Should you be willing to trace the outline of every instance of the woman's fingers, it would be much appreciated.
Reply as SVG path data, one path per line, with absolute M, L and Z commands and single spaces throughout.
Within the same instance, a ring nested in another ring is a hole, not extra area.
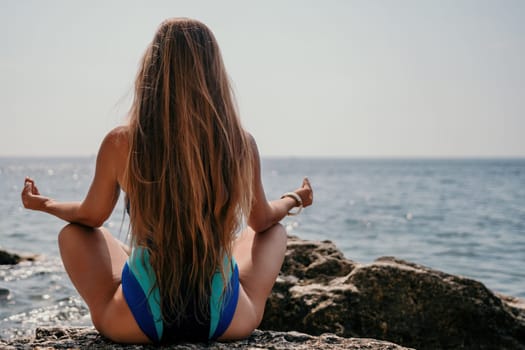
M 311 189 L 311 185 L 309 180 L 308 177 L 304 177 L 302 187 L 306 187 L 310 189 Z
M 313 200 L 313 193 L 311 185 L 309 180 L 306 176 L 303 180 L 302 187 L 295 191 L 301 196 L 301 198 L 303 201 L 303 206 L 306 207 L 312 204 Z
M 24 187 L 24 191 L 35 195 L 39 195 L 40 194 L 38 189 L 34 182 L 34 180 L 29 177 L 26 177 L 25 180 Z
M 26 178 L 25 180 L 23 189 L 21 195 L 21 199 L 23 204 L 26 209 L 38 210 L 42 210 L 44 203 L 49 200 L 49 198 L 41 196 L 34 182 L 31 178 Z
M 21 194 L 23 206 L 27 208 L 29 204 L 29 198 L 31 191 L 31 183 L 26 180 L 24 187 Z
M 31 205 L 31 201 L 34 195 L 39 195 L 39 192 L 35 184 L 34 185 L 34 180 L 28 177 L 26 177 L 24 182 L 24 186 L 21 195 L 22 202 L 25 208 L 27 208 L 31 209 L 32 203 Z
M 32 187 L 32 183 L 26 179 L 25 184 L 24 182 L 23 194 L 26 194 L 31 193 Z

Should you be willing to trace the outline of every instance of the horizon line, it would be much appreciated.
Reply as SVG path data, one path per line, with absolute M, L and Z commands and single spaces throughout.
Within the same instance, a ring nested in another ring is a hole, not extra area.
M 299 159 L 338 160 L 499 160 L 525 160 L 525 155 L 270 155 L 261 154 L 261 159 Z M 0 155 L 0 159 L 89 159 L 96 158 L 98 154 L 84 155 Z

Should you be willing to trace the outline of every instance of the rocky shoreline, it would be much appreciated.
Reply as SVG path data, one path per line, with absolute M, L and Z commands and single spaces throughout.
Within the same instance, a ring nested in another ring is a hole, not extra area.
M 322 349 L 332 350 L 341 349 L 347 349 L 358 350 L 362 349 L 377 350 L 400 350 L 409 349 L 389 342 L 362 338 L 342 338 L 330 333 L 319 336 L 313 336 L 297 332 L 281 332 L 256 330 L 249 338 L 233 342 L 191 343 L 184 343 L 161 347 L 167 350 L 188 350 L 211 349 L 221 350 L 238 349 L 272 349 L 276 350 L 293 349 L 299 350 Z M 126 345 L 113 343 L 105 339 L 92 328 L 42 328 L 36 330 L 35 337 L 18 339 L 7 343 L 0 342 L 0 348 L 7 350 L 38 349 L 42 350 L 55 349 L 112 349 L 117 350 L 121 349 L 146 350 L 159 348 L 152 345 Z
M 291 236 L 282 270 L 267 304 L 266 312 L 260 328 L 249 339 L 227 343 L 191 344 L 185 343 L 171 346 L 166 349 L 235 349 L 239 348 L 266 349 L 402 349 L 408 348 L 427 349 L 525 349 L 525 302 L 516 298 L 494 294 L 478 281 L 442 272 L 391 257 L 383 257 L 370 264 L 362 264 L 349 260 L 330 242 L 305 241 Z M 142 346 L 124 346 L 108 342 L 92 328 L 44 328 L 37 330 L 34 337 L 17 339 L 7 342 L 0 342 L 0 348 L 13 349 L 66 349 L 79 348 L 146 349 L 154 347 Z

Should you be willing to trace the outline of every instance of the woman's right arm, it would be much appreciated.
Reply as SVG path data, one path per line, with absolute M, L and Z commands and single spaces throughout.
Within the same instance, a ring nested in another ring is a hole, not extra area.
M 91 227 L 100 227 L 111 214 L 120 194 L 120 187 L 117 174 L 117 164 L 121 163 L 120 159 L 127 156 L 122 151 L 125 145 L 122 141 L 126 136 L 124 129 L 120 127 L 114 129 L 106 136 L 101 145 L 97 157 L 95 175 L 84 201 L 66 202 L 57 201 L 51 198 L 41 195 L 34 181 L 30 178 L 26 178 L 21 196 L 24 207 L 28 209 L 36 210 L 45 212 L 55 216 L 68 222 L 80 224 Z
M 249 135 L 252 147 L 254 166 L 254 174 L 253 193 L 254 199 L 248 221 L 248 225 L 256 232 L 262 232 L 279 222 L 287 215 L 289 211 L 295 207 L 299 206 L 297 200 L 291 197 L 287 196 L 283 198 L 271 201 L 267 201 L 262 182 L 261 171 L 260 158 L 257 145 L 253 137 Z M 303 207 L 311 206 L 313 199 L 313 192 L 309 181 L 306 177 L 303 181 L 302 186 L 294 191 L 301 198 Z

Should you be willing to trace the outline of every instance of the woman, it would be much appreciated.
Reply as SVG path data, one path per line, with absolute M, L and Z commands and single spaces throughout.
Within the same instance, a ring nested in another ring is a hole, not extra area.
M 59 202 L 41 195 L 32 179 L 26 178 L 22 198 L 25 208 L 47 212 L 69 222 L 60 232 L 58 240 L 63 263 L 73 283 L 89 308 L 94 325 L 105 336 L 117 342 L 132 343 L 165 342 L 180 340 L 236 339 L 246 337 L 260 324 L 266 302 L 283 261 L 286 248 L 286 232 L 278 222 L 295 207 L 310 206 L 314 197 L 308 179 L 294 192 L 288 192 L 280 199 L 268 202 L 261 182 L 259 154 L 254 139 L 242 128 L 235 109 L 230 87 L 217 43 L 211 31 L 200 22 L 187 19 L 171 19 L 162 23 L 144 56 L 135 83 L 135 95 L 128 124 L 112 130 L 104 139 L 98 152 L 95 174 L 90 188 L 83 202 Z M 102 226 L 113 210 L 121 190 L 125 192 L 131 227 L 131 254 Z M 236 238 L 242 218 L 247 219 L 247 228 Z

